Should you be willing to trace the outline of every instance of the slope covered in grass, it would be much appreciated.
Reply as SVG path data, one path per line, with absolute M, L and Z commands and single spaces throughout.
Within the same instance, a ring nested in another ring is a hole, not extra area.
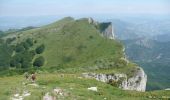
M 100 82 L 93 79 L 86 79 L 82 77 L 82 73 L 87 72 L 101 73 L 108 74 L 113 74 L 117 73 L 122 74 L 126 74 L 128 78 L 134 76 L 135 72 L 139 69 L 136 64 L 127 61 L 124 57 L 123 47 L 121 43 L 115 40 L 106 38 L 101 35 L 100 31 L 94 24 L 90 24 L 87 19 L 83 19 L 75 20 L 72 18 L 68 17 L 54 23 L 44 26 L 28 30 L 14 32 L 6 35 L 2 37 L 2 41 L 0 45 L 1 46 L 11 47 L 4 50 L 7 51 L 8 49 L 8 56 L 4 57 L 8 62 L 4 64 L 8 70 L 0 71 L 0 74 L 8 73 L 10 76 L 14 73 L 22 73 L 28 71 L 36 71 L 37 76 L 36 84 L 39 86 L 31 85 L 30 81 L 24 80 L 22 76 L 18 75 L 9 77 L 0 77 L 0 90 L 5 90 L 0 92 L 0 99 L 4 100 L 8 100 L 16 94 L 20 94 L 23 95 L 24 90 L 32 94 L 23 99 L 30 100 L 42 100 L 43 96 L 48 92 L 52 95 L 51 91 L 57 87 L 63 90 L 65 94 L 63 99 L 92 100 L 115 99 L 136 100 L 154 98 L 158 99 L 167 98 L 169 94 L 169 91 L 162 91 L 148 92 L 144 93 L 133 91 L 124 91 L 105 83 Z M 97 87 L 97 92 L 88 90 L 89 87 Z M 6 55 L 0 52 L 0 56 Z
M 31 85 L 33 84 L 23 78 L 23 76 L 18 76 L 6 77 L 0 78 L 0 90 L 4 90 L 0 92 L 0 100 L 8 100 L 16 94 L 20 94 L 20 95 L 25 91 L 29 92 L 31 94 L 28 96 L 24 97 L 24 100 L 42 100 L 43 96 L 48 92 L 52 95 L 53 91 L 53 89 L 58 88 L 62 89 L 63 91 L 66 95 L 62 96 L 57 95 L 56 97 L 60 100 L 88 100 L 105 100 L 103 99 L 110 100 L 144 100 L 157 99 L 155 100 L 162 99 L 168 99 L 170 94 L 170 91 L 166 91 L 164 90 L 160 91 L 144 92 L 128 91 L 124 91 L 107 84 L 95 80 L 89 79 L 84 79 L 79 77 L 82 77 L 78 74 L 63 74 L 55 73 L 51 74 L 47 73 L 39 74 L 37 74 L 37 78 L 36 85 Z M 95 91 L 88 90 L 89 87 L 97 87 L 97 92 Z
M 17 46 L 21 52 L 22 51 L 19 47 L 23 45 L 23 48 L 27 47 L 27 45 L 25 46 L 26 43 L 30 38 L 32 42 L 33 40 L 33 44 L 27 48 L 23 50 L 20 55 L 24 55 L 26 54 L 22 52 L 26 52 L 28 54 L 33 54 L 33 56 L 26 58 L 30 58 L 28 60 L 24 62 L 28 63 L 30 67 L 29 68 L 34 68 L 35 63 L 34 65 L 36 59 L 40 57 L 41 58 L 42 58 L 44 62 L 37 62 L 42 64 L 36 64 L 38 65 L 43 65 L 42 68 L 58 70 L 59 69 L 75 68 L 75 69 L 79 68 L 88 69 L 113 69 L 114 71 L 123 72 L 127 72 L 132 73 L 126 70 L 134 70 L 134 69 L 136 65 L 135 65 L 131 63 L 127 64 L 123 59 L 120 58 L 124 57 L 122 49 L 123 49 L 123 47 L 121 43 L 117 41 L 106 38 L 102 36 L 101 35 L 100 30 L 96 28 L 97 27 L 93 24 L 89 24 L 88 19 L 84 18 L 85 19 L 74 20 L 73 18 L 67 17 L 63 19 L 51 24 L 38 28 L 28 30 L 24 31 L 16 32 L 12 34 L 7 35 L 2 39 L 6 39 L 15 38 L 11 43 L 10 41 L 10 45 L 14 45 L 14 46 L 17 51 Z M 37 48 L 42 45 L 44 46 L 44 50 L 40 53 L 37 52 Z M 20 64 L 21 60 L 19 63 L 22 68 L 26 68 L 28 67 L 23 66 L 27 64 L 23 63 L 25 64 Z M 17 54 L 19 54 L 15 50 L 12 56 L 14 56 L 14 59 Z M 16 65 L 16 69 L 18 65 L 18 63 L 14 64 L 12 65 Z

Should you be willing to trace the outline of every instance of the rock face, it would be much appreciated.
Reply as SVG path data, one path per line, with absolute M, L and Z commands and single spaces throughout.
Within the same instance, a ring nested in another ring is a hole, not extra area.
M 96 21 L 91 18 L 88 18 L 89 25 L 90 24 L 92 24 L 98 27 L 101 33 L 101 35 L 105 37 L 110 39 L 114 39 L 115 38 L 114 34 L 114 30 L 111 22 L 100 23 Z
M 115 38 L 114 35 L 114 30 L 111 22 L 107 22 L 109 23 L 103 23 L 99 24 L 102 26 L 103 24 L 104 28 L 104 29 L 101 30 L 103 36 L 110 39 L 114 39 Z
M 147 76 L 144 72 L 142 68 L 138 68 L 138 69 L 134 76 L 130 78 L 128 78 L 126 74 L 103 74 L 89 73 L 85 73 L 81 74 L 84 76 L 82 77 L 89 78 L 93 78 L 99 81 L 105 82 L 108 83 L 111 81 L 117 82 L 119 86 L 118 87 L 124 90 L 133 90 L 140 91 L 144 92 L 146 88 Z
M 110 83 L 110 82 L 115 84 L 119 86 L 118 87 L 123 89 L 126 90 L 131 90 L 142 91 L 144 92 L 146 88 L 147 76 L 143 70 L 142 68 L 137 68 L 139 69 L 135 72 L 133 77 L 127 78 L 129 77 L 125 74 L 104 74 L 88 73 L 82 73 L 83 77 L 88 78 L 95 78 L 96 80 L 108 83 Z M 111 22 L 109 22 L 99 23 L 95 21 L 91 18 L 88 18 L 89 25 L 90 24 L 94 25 L 97 29 L 99 29 L 100 32 L 102 36 L 110 39 L 114 39 L 115 38 L 114 31 L 113 27 Z M 129 63 L 129 62 L 126 58 L 125 53 L 124 53 L 124 57 L 120 58 L 123 60 L 127 63 Z M 122 52 L 124 52 L 125 52 L 125 48 L 123 48 Z
M 98 22 L 94 20 L 90 17 L 91 18 L 88 18 L 89 25 L 90 24 L 92 24 L 97 26 L 99 23 Z

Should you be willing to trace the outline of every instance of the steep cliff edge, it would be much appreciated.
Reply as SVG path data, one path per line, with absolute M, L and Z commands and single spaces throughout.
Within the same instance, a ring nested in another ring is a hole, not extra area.
M 140 91 L 144 92 L 146 88 L 147 78 L 147 76 L 142 68 L 139 67 L 138 69 L 132 77 L 129 77 L 125 74 L 105 74 L 99 73 L 101 74 L 91 73 L 83 73 L 83 76 L 86 78 L 95 78 L 97 80 L 108 83 L 114 85 L 115 85 L 120 88 L 126 90 L 133 90 Z M 89 24 L 91 24 L 95 25 L 98 30 L 100 30 L 101 35 L 104 37 L 111 39 L 115 39 L 114 34 L 114 30 L 111 22 L 108 22 L 100 23 L 96 21 L 95 21 L 91 18 L 88 19 Z M 122 60 L 128 64 L 129 62 L 127 58 L 126 57 L 125 52 L 125 48 L 123 48 L 122 51 L 124 53 L 122 58 L 121 56 L 121 60 Z
M 93 78 L 99 81 L 100 81 L 111 84 L 112 85 L 116 86 L 124 90 L 133 90 L 140 91 L 144 92 L 146 88 L 147 76 L 144 72 L 142 68 L 138 68 L 138 70 L 135 74 L 135 75 L 129 78 L 128 78 L 126 74 L 106 74 L 98 73 L 100 74 L 92 73 L 83 73 L 82 76 L 86 78 Z
M 115 38 L 113 25 L 112 24 L 111 22 L 104 22 L 100 23 L 96 21 L 91 18 L 88 18 L 89 25 L 90 24 L 92 24 L 96 26 L 98 30 L 99 28 L 101 35 L 105 37 L 110 39 L 114 39 Z

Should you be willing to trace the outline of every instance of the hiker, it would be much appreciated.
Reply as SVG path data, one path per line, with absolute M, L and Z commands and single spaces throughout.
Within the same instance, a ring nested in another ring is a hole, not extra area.
M 32 72 L 31 77 L 32 82 L 35 82 L 36 78 L 36 76 L 34 72 L 33 74 Z

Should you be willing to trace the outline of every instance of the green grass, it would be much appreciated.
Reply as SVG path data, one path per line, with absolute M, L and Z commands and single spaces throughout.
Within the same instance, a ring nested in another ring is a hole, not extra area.
M 24 85 L 21 83 L 26 81 L 21 75 L 8 77 L 0 77 L 0 90 L 4 90 L 0 92 L 0 99 L 4 100 L 8 100 L 13 95 L 18 92 L 21 92 L 25 89 L 29 90 L 32 94 L 30 97 L 24 98 L 27 100 L 41 100 L 44 94 L 51 91 L 56 87 L 59 87 L 69 94 L 65 98 L 66 100 L 75 98 L 79 100 L 103 100 L 105 97 L 108 100 L 116 99 L 127 100 L 142 100 L 148 99 L 149 96 L 159 99 L 163 96 L 169 96 L 169 91 L 160 91 L 148 92 L 124 91 L 105 83 L 100 82 L 95 80 L 89 79 L 78 78 L 82 72 L 108 73 L 125 73 L 129 77 L 133 76 L 137 69 L 137 65 L 132 63 L 127 63 L 121 59 L 124 56 L 122 51 L 123 47 L 121 43 L 115 40 L 111 40 L 101 36 L 100 31 L 93 25 L 88 23 L 87 19 L 74 20 L 71 18 L 66 18 L 56 22 L 42 27 L 29 30 L 16 32 L 13 34 L 6 35 L 3 39 L 10 37 L 17 36 L 16 40 L 11 43 L 14 45 L 20 43 L 24 41 L 29 38 L 32 38 L 38 42 L 29 49 L 34 50 L 38 46 L 44 44 L 45 48 L 44 53 L 35 55 L 34 59 L 42 55 L 45 59 L 45 64 L 37 71 L 42 74 L 38 74 L 38 78 L 36 83 L 40 85 L 39 87 L 32 87 L 28 85 Z M 13 68 L 5 71 L 9 73 L 9 75 L 18 71 L 22 71 L 21 69 L 17 69 Z M 98 92 L 90 91 L 86 89 L 93 86 L 98 86 Z M 36 70 L 30 66 L 31 71 Z M 0 74 L 4 74 L 4 72 L 0 72 Z
M 148 100 L 151 96 L 156 99 L 161 99 L 164 95 L 164 97 L 168 97 L 170 95 L 170 91 L 161 91 L 145 92 L 127 91 L 121 90 L 112 86 L 108 84 L 103 83 L 92 79 L 82 79 L 77 77 L 80 77 L 79 74 L 65 74 L 51 73 L 53 74 L 48 73 L 44 73 L 42 74 L 37 74 L 37 79 L 36 83 L 39 84 L 39 87 L 30 86 L 28 85 L 22 85 L 22 82 L 27 82 L 21 75 L 19 76 L 6 77 L 0 78 L 0 90 L 4 90 L 2 91 L 0 91 L 0 100 L 6 100 L 10 99 L 11 96 L 18 92 L 22 92 L 24 89 L 29 91 L 30 93 L 31 91 L 31 96 L 26 97 L 25 100 L 38 100 L 42 99 L 43 95 L 48 92 L 52 92 L 53 89 L 57 87 L 58 87 L 64 90 L 64 92 L 68 93 L 68 96 L 66 96 L 65 95 L 64 100 L 71 100 L 75 99 L 82 100 L 102 100 L 105 98 L 107 98 L 107 100 L 133 100 Z M 95 86 L 99 89 L 98 90 L 97 92 L 91 91 L 90 92 L 87 88 Z
M 99 30 L 93 25 L 88 23 L 88 20 L 86 19 L 75 20 L 69 17 L 68 17 L 54 23 L 38 28 L 33 29 L 19 32 L 15 33 L 18 38 L 14 41 L 13 40 L 13 44 L 22 42 L 26 40 L 28 38 L 32 38 L 38 42 L 29 49 L 33 50 L 38 46 L 42 44 L 46 45 L 45 46 L 45 51 L 41 54 L 36 55 L 33 59 L 33 60 L 39 56 L 43 56 L 45 59 L 45 63 L 43 67 L 48 69 L 56 67 L 56 69 L 81 68 L 82 67 L 88 69 L 89 67 L 94 68 L 92 67 L 98 66 L 102 67 L 102 68 L 111 66 L 113 70 L 117 71 L 118 72 L 128 72 L 129 68 L 134 68 L 133 66 L 129 65 L 123 65 L 120 59 L 122 56 L 123 58 L 123 53 L 122 49 L 123 47 L 121 43 L 115 40 L 111 40 L 101 36 L 101 34 Z M 97 64 L 96 62 L 101 62 Z

